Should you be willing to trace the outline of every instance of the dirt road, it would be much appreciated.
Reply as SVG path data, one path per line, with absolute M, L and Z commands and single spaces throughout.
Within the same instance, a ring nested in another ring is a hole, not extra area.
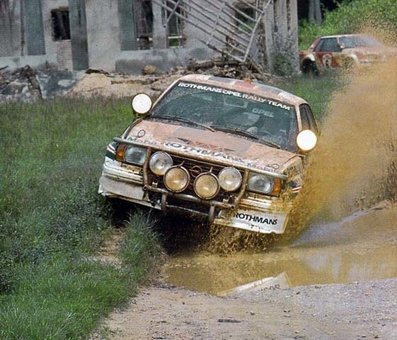
M 336 283 L 299 285 L 300 281 L 291 288 L 282 283 L 289 274 L 291 279 L 297 272 L 289 267 L 278 277 L 258 281 L 254 284 L 240 286 L 230 291 L 227 296 L 217 296 L 206 293 L 181 288 L 171 284 L 168 276 L 160 277 L 149 287 L 143 289 L 137 297 L 132 300 L 126 309 L 113 312 L 103 324 L 95 339 L 127 339 L 376 339 L 397 339 L 397 279 L 395 274 L 397 269 L 397 208 L 388 206 L 351 218 L 332 230 L 317 228 L 300 239 L 295 246 L 290 247 L 291 260 L 296 249 L 311 254 L 323 263 L 328 261 L 331 266 L 325 266 L 329 280 L 333 271 L 343 272 L 343 278 L 350 278 L 350 283 L 340 284 Z M 357 261 L 357 257 L 349 257 L 346 252 L 358 253 L 372 257 L 380 254 L 375 267 L 372 258 L 363 262 L 362 257 Z M 321 282 L 321 272 L 305 272 L 308 282 Z M 327 261 L 321 261 L 322 250 L 326 253 L 346 254 L 342 256 L 326 257 Z M 189 275 L 190 279 L 204 281 L 198 273 Z M 225 257 L 224 262 L 216 262 L 220 270 L 231 258 Z M 347 268 L 342 261 L 347 256 L 349 265 Z M 387 247 L 388 253 L 374 251 Z M 341 275 L 333 275 L 337 283 Z M 367 280 L 374 274 L 377 280 Z M 212 278 L 207 274 L 209 287 Z M 227 269 L 228 275 L 235 275 Z M 358 277 L 366 279 L 354 281 Z M 304 242 L 307 248 L 301 248 Z
M 156 284 L 142 291 L 126 310 L 114 312 L 105 324 L 110 339 L 361 339 L 368 338 L 397 339 L 397 279 L 381 281 L 343 285 L 323 285 L 291 288 L 287 289 L 270 289 L 251 292 L 240 296 L 218 297 L 167 286 Z

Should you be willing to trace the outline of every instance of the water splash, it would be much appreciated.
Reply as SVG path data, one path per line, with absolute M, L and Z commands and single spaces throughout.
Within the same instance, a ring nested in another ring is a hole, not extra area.
M 396 173 L 395 168 L 397 156 L 397 53 L 395 58 L 366 69 L 361 69 L 349 74 L 348 84 L 334 95 L 329 106 L 324 122 L 318 147 L 309 157 L 304 189 L 296 203 L 293 216 L 294 224 L 301 226 L 307 224 L 310 220 L 321 215 L 335 220 L 385 199 L 396 199 Z

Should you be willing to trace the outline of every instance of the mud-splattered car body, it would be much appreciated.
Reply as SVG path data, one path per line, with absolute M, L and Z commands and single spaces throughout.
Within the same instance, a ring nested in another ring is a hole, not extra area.
M 282 90 L 262 84 L 233 79 L 201 75 L 188 75 L 177 80 L 159 97 L 147 114 L 133 122 L 120 137 L 115 138 L 108 146 L 99 186 L 99 193 L 108 197 L 115 197 L 164 211 L 172 210 L 203 216 L 213 224 L 244 229 L 262 233 L 284 233 L 291 205 L 303 182 L 303 154 L 298 147 L 296 139 L 300 130 L 317 132 L 317 127 L 310 107 L 306 101 Z M 264 121 L 267 129 L 273 128 L 275 132 L 264 131 Z M 278 121 L 278 125 L 268 123 L 268 119 Z
M 389 54 L 397 56 L 397 52 L 393 49 L 382 44 L 374 38 L 370 36 L 362 34 L 346 34 L 342 35 L 337 35 L 318 37 L 311 45 L 308 50 L 299 52 L 300 66 L 301 71 L 306 74 L 310 73 L 319 74 L 323 69 L 346 68 L 353 66 L 361 66 L 370 65 L 377 62 L 382 62 Z

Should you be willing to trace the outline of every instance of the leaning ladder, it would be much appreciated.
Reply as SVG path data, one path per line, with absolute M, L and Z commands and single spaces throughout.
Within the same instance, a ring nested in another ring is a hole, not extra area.
M 174 15 L 205 33 L 206 39 L 199 39 L 210 48 L 234 60 L 244 63 L 248 61 L 256 63 L 258 60 L 259 49 L 256 43 L 258 36 L 258 29 L 267 8 L 273 0 L 260 0 L 250 1 L 240 0 L 237 6 L 232 4 L 227 0 L 152 0 L 166 11 L 166 19 L 164 25 L 167 26 L 172 16 Z M 250 9 L 250 14 L 241 10 L 241 4 Z M 237 14 L 243 19 L 238 19 Z

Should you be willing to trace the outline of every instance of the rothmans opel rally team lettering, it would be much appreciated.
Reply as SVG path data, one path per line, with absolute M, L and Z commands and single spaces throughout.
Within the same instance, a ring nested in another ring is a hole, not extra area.
M 289 214 L 293 203 L 303 184 L 304 158 L 316 146 L 318 130 L 310 105 L 303 99 L 280 89 L 256 82 L 202 75 L 187 75 L 172 83 L 153 104 L 146 94 L 139 94 L 133 98 L 132 105 L 138 118 L 108 145 L 99 184 L 99 193 L 111 200 L 117 198 L 158 210 L 189 213 L 193 217 L 205 218 L 210 224 L 247 230 L 260 233 L 284 233 L 287 227 Z

